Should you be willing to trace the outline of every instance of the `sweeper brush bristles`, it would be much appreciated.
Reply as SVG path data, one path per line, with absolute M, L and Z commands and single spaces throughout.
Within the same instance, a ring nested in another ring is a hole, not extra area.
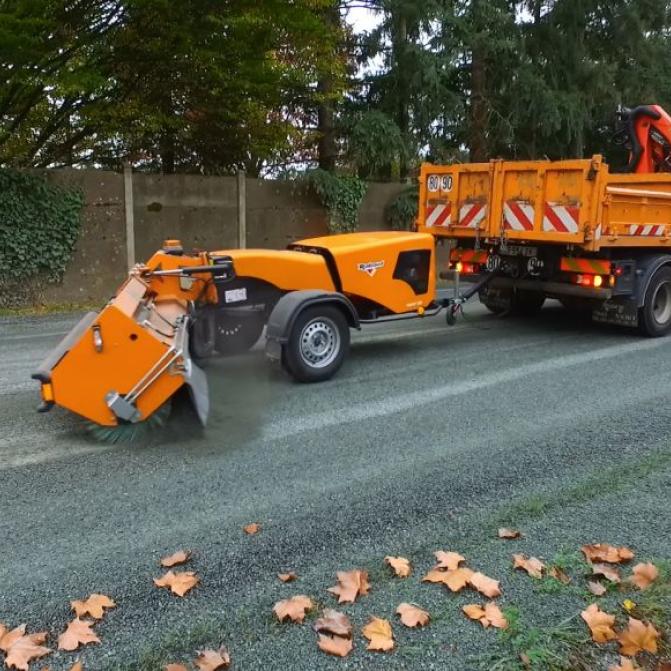
M 170 415 L 172 403 L 169 401 L 164 404 L 146 420 L 136 423 L 129 423 L 123 424 L 113 427 L 103 426 L 92 423 L 87 423 L 87 428 L 89 432 L 96 440 L 110 444 L 135 444 L 146 442 L 156 432 L 164 427 Z

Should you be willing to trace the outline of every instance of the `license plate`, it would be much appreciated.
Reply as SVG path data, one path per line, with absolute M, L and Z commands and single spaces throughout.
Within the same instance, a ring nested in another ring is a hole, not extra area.
M 501 245 L 500 252 L 503 254 L 513 256 L 534 257 L 538 256 L 538 250 L 536 247 L 532 247 L 520 245 Z

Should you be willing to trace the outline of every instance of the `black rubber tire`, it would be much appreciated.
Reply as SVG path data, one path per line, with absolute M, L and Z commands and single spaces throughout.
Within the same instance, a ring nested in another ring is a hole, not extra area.
M 667 335 L 671 330 L 671 268 L 665 265 L 654 274 L 646 291 L 643 307 L 639 309 L 639 330 L 645 335 L 651 337 L 659 337 Z M 664 305 L 660 304 L 660 300 L 664 300 Z
M 192 357 L 197 360 L 204 360 L 209 358 L 214 354 L 215 346 L 216 327 L 214 314 L 208 311 L 197 314 L 192 323 L 189 341 L 189 347 Z
M 283 347 L 283 367 L 297 381 L 305 383 L 313 383 L 328 380 L 340 369 L 349 350 L 350 340 L 350 330 L 348 322 L 342 311 L 333 305 L 325 304 L 307 308 L 298 315 L 290 333 L 288 341 Z M 335 350 L 329 354 L 327 365 L 311 365 L 302 354 L 301 340 L 306 337 L 304 331 L 312 325 L 316 327 L 320 322 L 326 324 L 328 328 L 333 329 L 337 332 L 337 341 L 334 345 Z
M 527 317 L 535 316 L 541 309 L 546 299 L 545 295 L 540 292 L 524 290 L 517 290 L 513 297 L 513 306 L 512 310 L 515 315 Z
M 487 290 L 479 292 L 479 298 L 481 303 L 492 313 L 496 315 L 500 315 L 510 311 L 510 306 L 503 305 L 500 301 L 492 301 L 488 299 L 488 294 L 486 291 Z
M 218 319 L 216 323 L 215 348 L 222 356 L 231 356 L 245 353 L 254 346 L 262 334 L 265 323 L 264 314 L 258 314 L 246 315 L 233 319 L 229 317 Z

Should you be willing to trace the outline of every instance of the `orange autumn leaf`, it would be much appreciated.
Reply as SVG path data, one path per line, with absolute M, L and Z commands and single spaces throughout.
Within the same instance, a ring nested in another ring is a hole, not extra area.
M 187 667 L 185 665 L 176 663 L 169 663 L 171 664 L 167 664 L 164 668 L 164 671 L 189 671 Z
M 405 626 L 410 628 L 426 626 L 430 620 L 430 616 L 428 612 L 413 604 L 407 603 L 401 603 L 396 610 L 396 614 L 400 616 L 401 621 Z
M 0 650 L 6 653 L 13 644 L 25 635 L 27 625 L 23 624 L 11 630 L 10 630 L 4 625 L 0 624 Z
M 433 552 L 438 562 L 434 568 L 435 569 L 455 570 L 459 568 L 460 563 L 464 562 L 465 558 L 458 553 L 450 551 L 448 552 L 438 550 L 440 551 Z
M 642 590 L 647 589 L 659 576 L 659 572 L 656 566 L 651 563 L 640 563 L 633 567 L 633 571 L 632 575 L 629 579 L 629 581 Z
M 356 569 L 347 572 L 341 571 L 336 573 L 338 585 L 328 588 L 328 591 L 338 596 L 340 603 L 349 602 L 353 603 L 359 595 L 366 595 L 370 589 L 370 585 L 368 581 L 368 572 Z
M 350 638 L 352 635 L 352 623 L 347 615 L 333 609 L 325 609 L 321 617 L 314 623 L 313 628 L 317 633 L 325 633 L 340 637 Z
M 582 546 L 581 550 L 589 562 L 621 563 L 628 561 L 634 557 L 634 553 L 629 548 L 623 547 L 615 547 L 608 544 L 592 544 Z
M 95 622 L 76 618 L 68 624 L 65 632 L 60 635 L 58 639 L 58 650 L 74 651 L 82 645 L 86 645 L 94 643 L 100 643 L 100 639 L 96 635 L 91 628 Z
M 193 572 L 177 572 L 169 571 L 160 578 L 153 578 L 154 583 L 157 587 L 170 589 L 173 593 L 182 598 L 199 583 L 199 577 Z
M 422 580 L 424 582 L 441 583 L 447 586 L 453 592 L 458 592 L 466 586 L 473 575 L 473 571 L 465 567 L 454 570 L 450 570 L 446 571 L 434 569 L 430 571 Z
M 353 642 L 350 638 L 334 637 L 321 634 L 319 636 L 318 645 L 319 649 L 328 654 L 339 657 L 345 657 L 353 650 Z
M 517 539 L 521 537 L 521 532 L 517 530 L 506 528 L 499 528 L 498 533 L 498 537 L 502 539 Z
M 77 617 L 84 617 L 89 615 L 95 619 L 103 619 L 105 609 L 110 609 L 116 607 L 116 603 L 112 599 L 105 595 L 101 594 L 91 594 L 85 601 L 77 600 L 71 602 L 71 607 L 74 611 Z
M 81 662 L 78 661 L 71 667 L 70 671 L 84 671 L 84 668 Z
M 614 639 L 618 636 L 612 628 L 615 622 L 615 617 L 600 610 L 597 604 L 591 604 L 587 609 L 581 612 L 581 617 L 587 624 L 590 630 L 593 640 L 598 643 L 604 643 Z
M 621 655 L 619 664 L 609 666 L 608 671 L 641 671 L 640 667 L 637 666 L 632 660 L 627 658 Z
M 527 558 L 525 554 L 514 554 L 513 556 L 514 568 L 524 570 L 531 576 L 537 578 L 541 578 L 545 564 L 536 557 Z
M 371 651 L 377 651 L 382 652 L 392 650 L 394 646 L 393 633 L 391 625 L 388 620 L 376 617 L 372 615 L 369 623 L 363 627 L 362 632 L 363 636 L 369 640 L 367 649 Z
M 219 671 L 228 668 L 230 664 L 230 656 L 228 651 L 223 645 L 217 650 L 209 650 L 199 651 L 197 657 L 194 661 L 195 666 L 201 671 Z
M 6 651 L 5 664 L 6 668 L 13 668 L 22 671 L 28 671 L 30 662 L 50 654 L 52 651 L 48 648 L 41 645 L 46 639 L 46 634 L 35 634 L 31 635 L 24 635 L 14 640 Z
M 277 574 L 278 577 L 281 582 L 286 583 L 295 581 L 297 579 L 297 575 L 295 572 L 291 571 L 290 572 Z
M 571 584 L 571 579 L 569 575 L 565 573 L 565 571 L 557 566 L 552 566 L 548 571 L 548 575 L 565 585 Z
M 620 583 L 621 581 L 619 570 L 616 566 L 611 566 L 608 564 L 602 563 L 592 565 L 592 574 L 596 576 L 602 576 L 612 582 L 616 583 Z
M 161 558 L 160 565 L 165 568 L 171 568 L 185 563 L 189 561 L 192 555 L 191 550 L 180 550 L 168 556 Z
M 500 583 L 497 581 L 479 572 L 473 574 L 469 577 L 468 581 L 471 586 L 478 591 L 489 598 L 494 598 L 501 595 Z
M 273 611 L 280 622 L 284 622 L 287 618 L 294 622 L 299 623 L 303 622 L 307 611 L 313 608 L 313 602 L 308 596 L 302 595 L 299 595 L 277 602 L 273 608 Z
M 503 629 L 507 628 L 508 622 L 498 606 L 493 602 L 489 602 L 483 607 L 477 604 L 466 605 L 462 609 L 468 618 L 480 622 L 484 628 L 493 627 Z
M 588 581 L 588 590 L 596 596 L 600 596 L 604 595 L 607 591 L 606 587 L 600 583 L 595 581 Z
M 660 637 L 660 633 L 650 624 L 646 624 L 637 619 L 630 617 L 627 629 L 620 633 L 617 638 L 620 648 L 620 655 L 632 656 L 644 651 L 653 654 L 657 654 L 657 641 Z
M 261 525 L 258 523 L 251 523 L 244 526 L 243 529 L 244 532 L 249 535 L 254 535 L 260 532 L 261 530 Z
M 393 570 L 396 576 L 402 578 L 408 577 L 412 571 L 410 563 L 408 559 L 402 557 L 386 556 L 385 561 Z

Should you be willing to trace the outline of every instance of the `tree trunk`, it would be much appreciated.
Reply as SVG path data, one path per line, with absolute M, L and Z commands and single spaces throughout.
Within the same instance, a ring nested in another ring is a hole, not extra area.
M 406 55 L 408 47 L 408 30 L 406 17 L 402 15 L 399 18 L 397 39 L 396 42 L 396 62 L 398 87 L 397 94 L 397 117 L 396 122 L 401 132 L 404 142 L 408 141 L 410 123 L 409 108 L 410 102 L 408 98 L 409 92 L 409 88 L 406 67 Z M 399 175 L 402 180 L 406 179 L 408 175 L 409 169 L 406 159 L 402 156 L 400 160 Z
M 489 161 L 487 137 L 488 114 L 486 90 L 486 65 L 479 46 L 473 46 L 471 68 L 471 109 L 470 132 L 470 161 L 475 162 L 484 162 Z
M 322 100 L 318 108 L 318 156 L 319 168 L 330 172 L 335 171 L 338 151 L 337 146 L 335 124 L 335 103 L 332 96 L 334 88 L 332 76 L 328 73 L 324 73 L 319 80 L 317 88 Z M 323 11 L 324 21 L 336 31 L 340 25 L 340 15 L 337 4 Z

